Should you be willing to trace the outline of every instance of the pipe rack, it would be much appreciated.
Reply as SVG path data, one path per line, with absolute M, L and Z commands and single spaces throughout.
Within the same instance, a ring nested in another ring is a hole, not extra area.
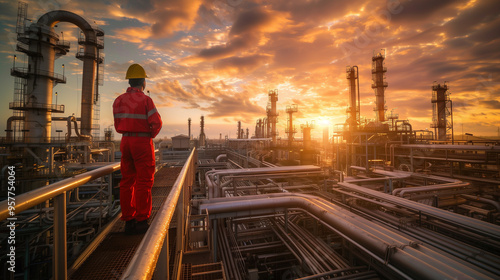
M 446 279 L 458 278 L 463 279 L 493 279 L 493 275 L 480 269 L 467 265 L 445 254 L 390 230 L 351 213 L 322 199 L 304 195 L 279 194 L 279 196 L 266 198 L 247 196 L 245 200 L 209 203 L 200 205 L 202 209 L 206 210 L 213 220 L 219 214 L 234 216 L 250 215 L 253 211 L 265 209 L 271 212 L 284 211 L 288 208 L 301 208 L 348 236 L 389 263 L 395 265 L 408 275 L 420 279 L 433 279 L 437 278 Z

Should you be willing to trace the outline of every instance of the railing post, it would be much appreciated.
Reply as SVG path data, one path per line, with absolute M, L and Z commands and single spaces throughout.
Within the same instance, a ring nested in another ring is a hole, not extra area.
M 183 224 L 184 218 L 184 194 L 185 196 L 184 186 L 182 186 L 181 192 L 177 203 L 177 234 L 176 239 L 177 237 L 176 250 L 177 252 L 182 251 L 183 247 L 184 229 L 184 222 Z
M 169 233 L 167 228 L 165 239 L 164 238 L 162 249 L 158 258 L 158 262 L 157 263 L 155 272 L 153 276 L 154 279 L 169 279 L 170 270 L 169 272 L 170 265 L 169 246 Z
M 66 222 L 66 191 L 61 194 L 57 195 L 54 199 L 54 226 L 53 224 L 54 232 L 54 253 L 53 255 L 54 279 L 58 280 L 63 279 L 67 279 L 67 252 L 66 237 L 67 233 Z
M 217 219 L 212 219 L 212 242 L 213 258 L 213 262 L 217 262 L 217 245 L 218 247 L 217 240 Z

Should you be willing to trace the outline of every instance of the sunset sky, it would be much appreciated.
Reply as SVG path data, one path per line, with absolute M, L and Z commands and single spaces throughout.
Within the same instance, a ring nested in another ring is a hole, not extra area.
M 279 89 L 279 135 L 285 137 L 286 105 L 297 104 L 299 111 L 295 116 L 297 126 L 315 119 L 317 126 L 312 135 L 319 137 L 322 125 L 329 123 L 330 131 L 345 122 L 348 95 L 345 67 L 358 65 L 360 78 L 361 116 L 369 120 L 376 118 L 373 110 L 375 98 L 371 85 L 371 58 L 374 51 L 386 50 L 387 83 L 386 102 L 388 113 L 392 111 L 412 123 L 414 129 L 429 129 L 432 120 L 431 91 L 432 82 L 449 83 L 454 112 L 455 134 L 468 133 L 497 137 L 500 121 L 500 0 L 459 1 L 445 0 L 409 0 L 397 1 L 375 0 L 276 0 L 272 1 L 214 0 L 148 0 L 144 1 L 92 0 L 28 1 L 28 18 L 35 20 L 48 11 L 62 9 L 81 15 L 105 30 L 105 71 L 104 84 L 101 88 L 101 128 L 112 126 L 112 101 L 128 87 L 124 75 L 130 63 L 143 64 L 150 78 L 147 87 L 164 121 L 161 137 L 187 133 L 187 119 L 192 117 L 194 137 L 199 134 L 199 116 L 205 115 L 206 133 L 209 138 L 219 138 L 219 134 L 235 138 L 238 120 L 253 134 L 256 120 L 265 117 L 268 89 Z M 15 49 L 15 33 L 17 1 L 0 0 L 2 39 L 0 43 L 0 79 L 3 86 L 0 96 L 0 135 L 4 135 L 7 118 L 12 115 L 7 103 L 13 101 L 14 78 L 10 75 Z M 68 23 L 60 23 L 55 30 L 72 43 L 70 53 L 55 61 L 56 72 L 62 73 L 62 64 L 66 65 L 67 84 L 55 86 L 54 92 L 58 91 L 58 104 L 66 104 L 66 112 L 58 116 L 80 115 L 82 61 L 75 58 L 79 28 Z M 18 53 L 17 66 L 23 66 L 24 55 Z M 53 129 L 65 129 L 64 123 L 54 123 Z

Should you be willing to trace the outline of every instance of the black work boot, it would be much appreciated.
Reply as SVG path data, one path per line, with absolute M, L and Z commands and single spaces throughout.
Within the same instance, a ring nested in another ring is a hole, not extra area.
M 146 233 L 149 227 L 148 222 L 148 220 L 144 220 L 142 221 L 138 221 L 136 224 L 135 230 L 137 234 L 142 234 Z
M 126 221 L 125 228 L 125 234 L 128 235 L 132 235 L 136 233 L 136 220 L 133 219 L 133 220 Z

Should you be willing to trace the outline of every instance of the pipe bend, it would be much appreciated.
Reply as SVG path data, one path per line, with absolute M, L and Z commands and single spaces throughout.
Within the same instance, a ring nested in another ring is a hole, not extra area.
M 500 202 L 499 202 L 489 199 L 477 196 L 462 194 L 461 196 L 468 200 L 477 201 L 484 203 L 489 204 L 495 207 L 500 214 Z
M 216 161 L 216 162 L 220 162 L 220 159 L 225 158 L 227 159 L 227 154 L 221 154 L 217 156 Z
M 96 41 L 96 32 L 86 19 L 72 12 L 64 10 L 57 10 L 48 12 L 43 15 L 38 19 L 37 24 L 42 25 L 53 27 L 59 22 L 67 22 L 72 23 L 79 27 L 84 33 L 86 37 L 86 39 Z
M 470 279 L 490 279 L 489 276 L 471 267 L 466 266 L 449 257 L 441 251 L 432 249 L 423 244 L 414 241 L 389 229 L 362 218 L 336 209 L 335 205 L 317 197 L 298 194 L 277 194 L 266 198 L 262 196 L 252 197 L 247 197 L 243 200 L 237 199 L 225 202 L 221 200 L 200 205 L 200 209 L 205 209 L 209 214 L 230 213 L 236 215 L 240 212 L 251 215 L 254 210 L 290 208 L 299 208 L 304 210 L 337 230 L 343 235 L 347 236 L 380 257 L 386 259 L 401 268 L 404 272 L 413 277 L 423 279 L 451 278 Z

